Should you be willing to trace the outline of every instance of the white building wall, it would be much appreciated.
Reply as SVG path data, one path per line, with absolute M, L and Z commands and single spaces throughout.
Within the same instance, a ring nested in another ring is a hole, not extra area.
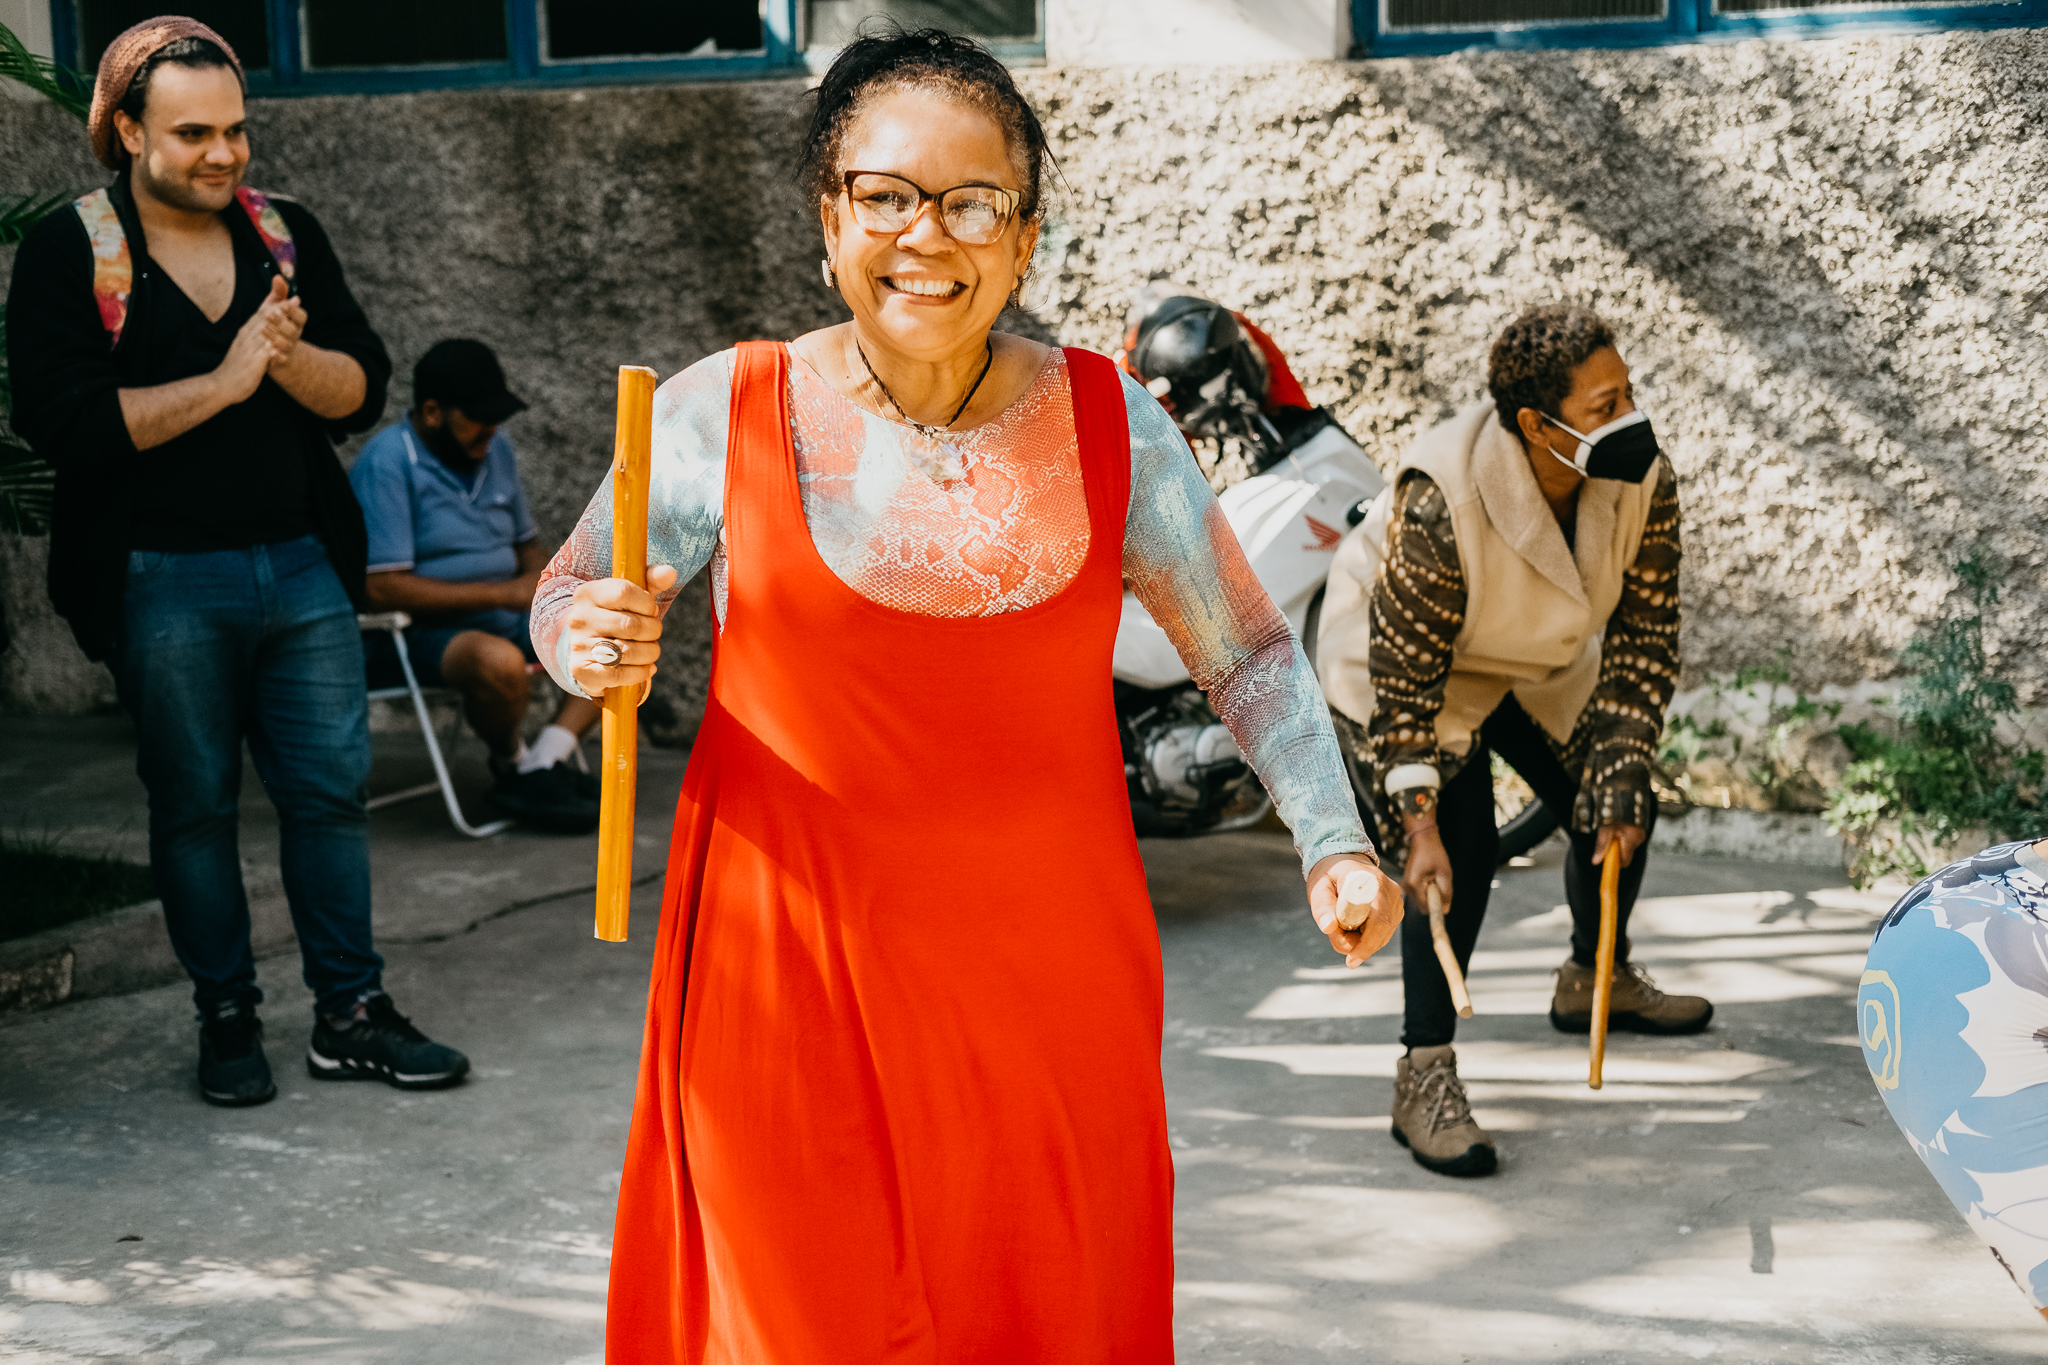
M 2001 567 L 2003 596 L 1987 620 L 1996 665 L 2034 707 L 2048 702 L 2048 92 L 2048 28 L 1604 50 L 1469 53 L 1394 62 L 1259 61 L 1245 30 L 1218 47 L 1246 65 L 1170 60 L 1173 43 L 1195 43 L 1188 10 L 1229 18 L 1220 0 L 1187 0 L 1164 18 L 1144 64 L 1021 71 L 1063 167 L 1026 314 L 1005 324 L 1042 339 L 1110 350 L 1135 289 L 1164 273 L 1247 311 L 1281 342 L 1313 401 L 1328 405 L 1386 466 L 1424 429 L 1480 393 L 1489 340 L 1521 307 L 1562 297 L 1590 301 L 1612 320 L 1683 481 L 1687 683 L 1785 657 L 1802 687 L 1893 676 L 1899 646 L 1960 603 L 1951 566 L 1974 550 Z M 441 336 L 488 336 L 531 408 L 511 428 L 543 535 L 562 536 L 608 468 L 612 380 L 622 361 L 673 372 L 742 338 L 790 337 L 845 316 L 818 279 L 818 225 L 789 175 L 807 106 L 794 80 L 579 90 L 495 90 L 252 101 L 253 184 L 296 195 L 320 216 L 399 367 L 388 411 L 402 411 L 411 361 Z M 79 711 L 109 697 L 104 670 L 86 667 L 46 604 L 42 541 L 0 536 L 0 594 L 16 643 L 0 656 L 0 708 Z M 76 121 L 51 107 L 0 104 L 0 195 L 81 190 L 104 181 Z M 669 613 L 669 652 L 642 726 L 669 741 L 687 738 L 702 707 L 710 616 L 700 608 Z M 1149 10 L 1136 0 L 1102 18 L 1107 30 Z
M 1341 58 L 1347 53 L 1351 39 L 1347 0 L 1047 0 L 1045 19 L 1048 67 L 1102 67 L 1133 64 L 1234 65 Z

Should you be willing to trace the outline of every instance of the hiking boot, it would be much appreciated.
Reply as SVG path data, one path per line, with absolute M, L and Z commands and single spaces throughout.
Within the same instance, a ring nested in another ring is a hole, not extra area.
M 252 1004 L 228 1004 L 201 1019 L 201 1053 L 197 1072 L 203 1100 L 221 1107 L 245 1107 L 264 1103 L 274 1098 L 277 1091 L 261 1042 L 262 1026 Z
M 1646 971 L 1631 962 L 1616 966 L 1610 994 L 1608 1030 L 1658 1035 L 1680 1035 L 1701 1032 L 1713 1018 L 1713 1005 L 1702 997 L 1668 995 L 1658 989 Z M 1596 969 L 1568 960 L 1557 970 L 1557 984 L 1549 1016 L 1554 1027 L 1561 1032 L 1583 1034 L 1590 1032 Z
M 1408 1148 L 1417 1164 L 1437 1173 L 1460 1177 L 1490 1174 L 1497 1168 L 1497 1154 L 1489 1136 L 1473 1119 L 1464 1087 L 1457 1074 L 1454 1048 L 1448 1045 L 1413 1049 L 1397 1062 L 1391 1132 L 1395 1141 Z
M 585 795 L 577 773 L 566 763 L 522 773 L 512 768 L 511 764 L 494 759 L 492 765 L 497 780 L 488 796 L 493 806 L 527 825 L 552 832 L 586 834 L 595 831 L 599 822 L 599 803 L 594 795 Z
M 378 994 L 357 1006 L 354 1017 L 344 1029 L 318 1014 L 307 1056 L 308 1073 L 320 1080 L 382 1080 L 399 1089 L 429 1091 L 459 1084 L 471 1066 L 462 1053 L 431 1041 L 399 1013 L 388 995 Z

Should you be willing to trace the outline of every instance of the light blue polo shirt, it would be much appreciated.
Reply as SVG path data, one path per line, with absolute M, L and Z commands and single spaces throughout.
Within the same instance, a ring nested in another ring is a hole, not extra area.
M 506 581 L 517 574 L 516 547 L 539 534 L 519 479 L 509 438 L 501 431 L 494 435 L 474 475 L 464 480 L 434 455 L 404 417 L 369 439 L 348 474 L 364 514 L 368 536 L 368 572 L 407 570 L 423 577 L 459 582 Z

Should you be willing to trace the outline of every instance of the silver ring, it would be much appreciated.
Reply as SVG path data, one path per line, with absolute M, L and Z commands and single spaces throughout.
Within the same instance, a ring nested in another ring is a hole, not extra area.
M 623 646 L 617 641 L 607 638 L 600 638 L 591 643 L 588 650 L 589 661 L 604 666 L 615 666 L 623 659 Z

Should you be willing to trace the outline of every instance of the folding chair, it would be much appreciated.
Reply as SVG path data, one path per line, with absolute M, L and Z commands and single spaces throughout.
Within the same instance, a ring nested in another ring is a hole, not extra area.
M 512 826 L 512 819 L 499 819 L 474 827 L 464 818 L 432 719 L 425 690 L 420 686 L 409 657 L 404 632 L 411 623 L 410 615 L 401 611 L 357 616 L 361 631 L 384 630 L 391 635 L 405 680 L 403 687 L 373 688 L 367 692 L 371 701 L 411 698 L 436 775 L 436 781 L 372 797 L 366 807 L 371 810 L 427 795 L 439 789 L 453 825 L 461 834 L 480 839 L 494 835 Z M 455 699 L 454 714 L 447 740 L 451 746 L 461 730 L 462 706 L 455 689 L 439 688 L 434 692 Z

